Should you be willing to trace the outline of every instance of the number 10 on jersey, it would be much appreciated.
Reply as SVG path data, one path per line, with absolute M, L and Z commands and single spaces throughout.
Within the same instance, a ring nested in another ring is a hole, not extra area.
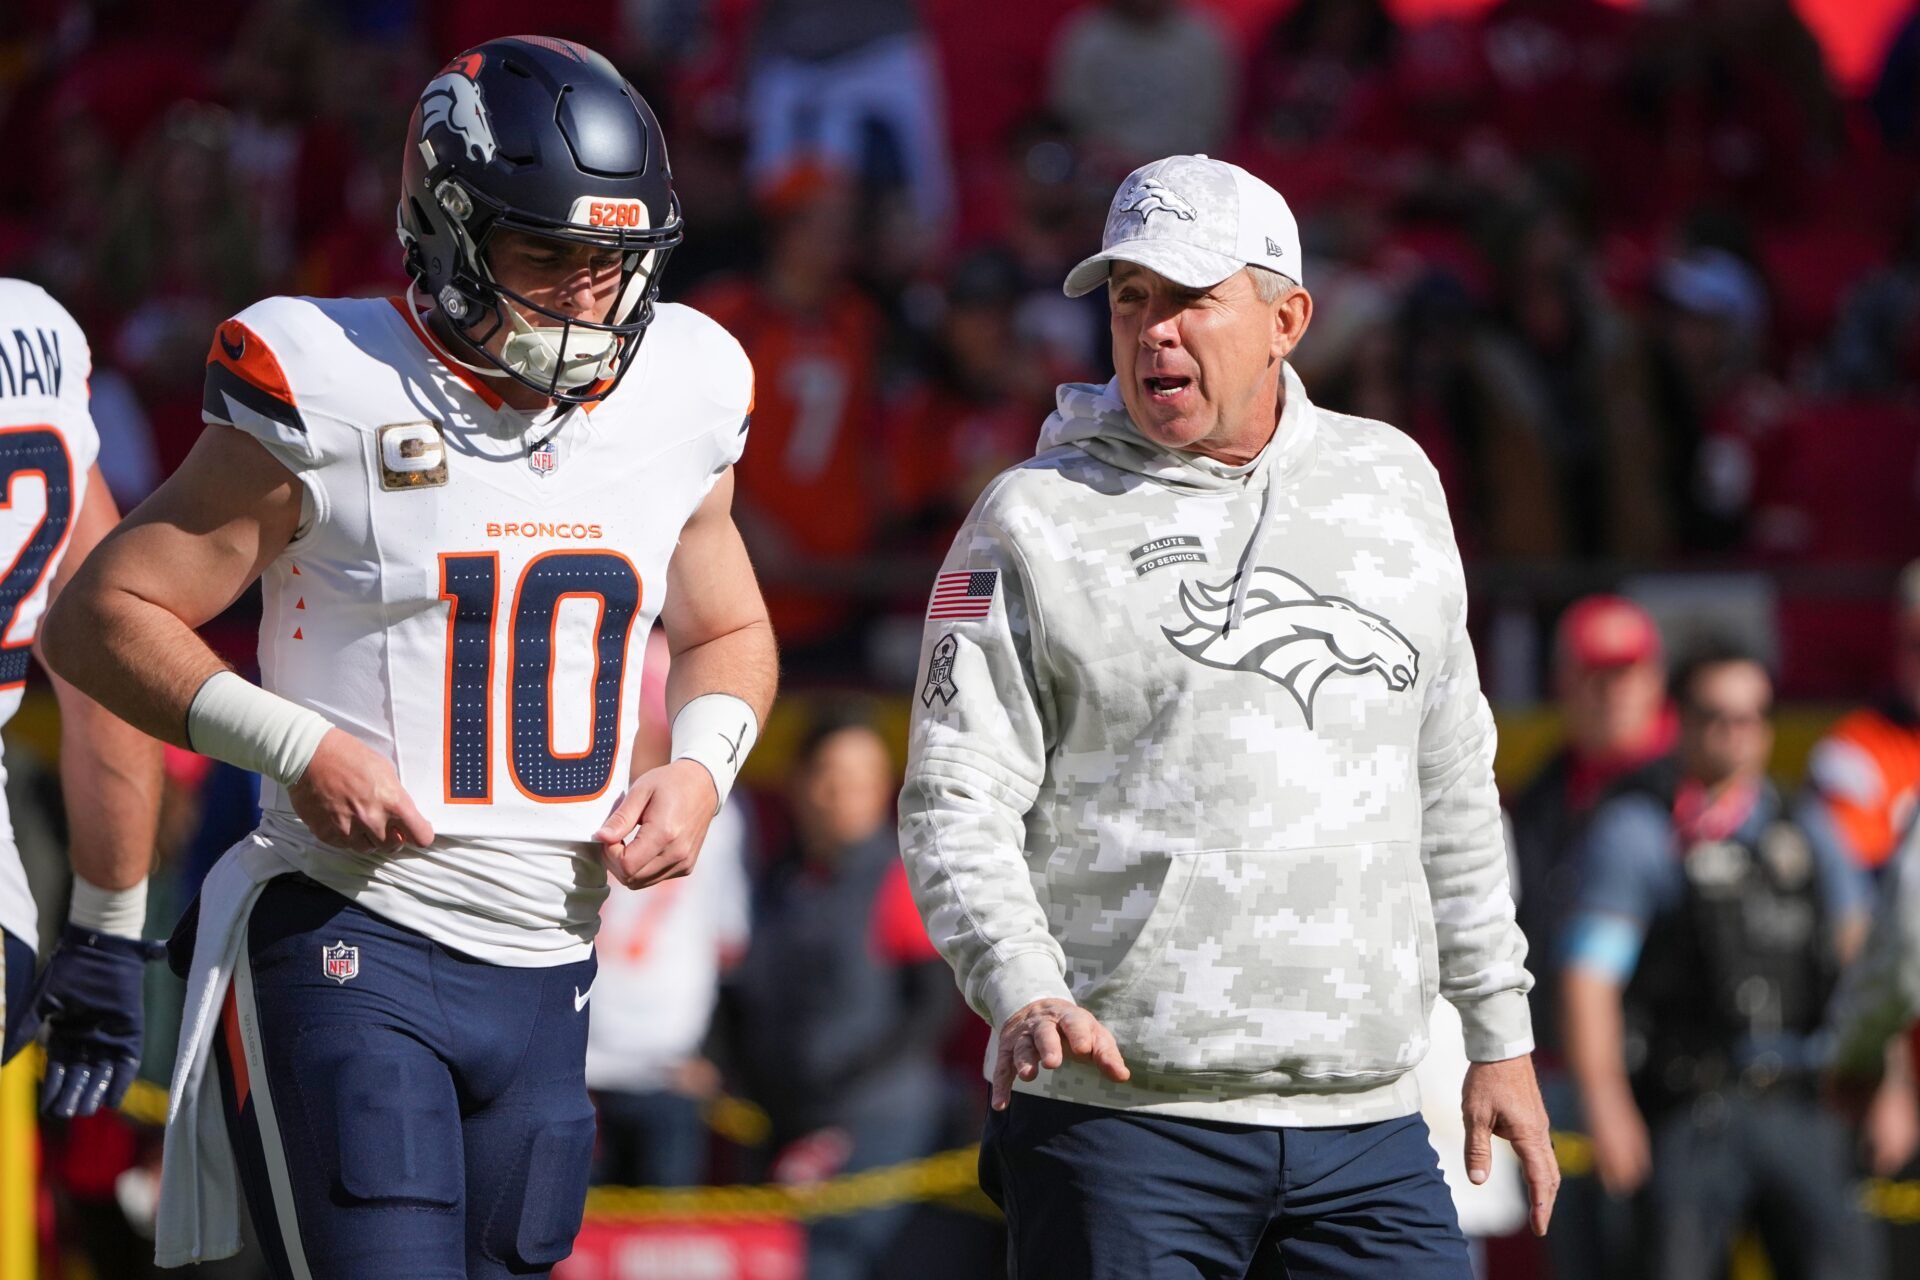
M 568 549 L 545 552 L 528 562 L 514 587 L 508 624 L 507 691 L 507 755 L 512 784 L 528 798 L 548 804 L 591 800 L 607 790 L 620 747 L 623 677 L 630 632 L 640 604 L 642 582 L 628 558 L 608 550 Z M 498 552 L 440 554 L 439 595 L 448 602 L 444 782 L 446 803 L 492 803 L 495 719 L 494 662 L 500 583 Z M 591 600 L 598 605 L 592 643 L 590 737 L 584 750 L 563 753 L 554 748 L 553 683 L 562 602 L 571 599 Z

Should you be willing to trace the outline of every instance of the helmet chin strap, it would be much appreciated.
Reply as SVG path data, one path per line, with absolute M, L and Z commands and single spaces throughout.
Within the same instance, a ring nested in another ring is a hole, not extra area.
M 502 298 L 498 304 L 512 332 L 502 347 L 500 362 L 503 367 L 537 382 L 550 383 L 558 389 L 572 390 L 610 375 L 618 350 L 617 335 L 593 330 L 570 330 L 563 344 L 556 329 L 532 325 L 524 319 L 508 299 Z M 462 359 L 443 346 L 439 354 L 447 361 L 487 377 L 501 377 L 503 368 L 483 366 Z M 415 293 L 417 282 L 410 279 L 405 293 L 409 305 L 419 314 L 420 310 Z M 559 378 L 553 377 L 556 364 L 561 370 Z
M 442 343 L 437 353 L 443 360 L 465 369 L 491 378 L 501 376 L 502 372 L 499 368 L 474 364 L 458 357 Z M 406 291 L 406 300 L 416 315 L 427 314 L 418 304 L 415 294 L 417 282 L 410 279 Z

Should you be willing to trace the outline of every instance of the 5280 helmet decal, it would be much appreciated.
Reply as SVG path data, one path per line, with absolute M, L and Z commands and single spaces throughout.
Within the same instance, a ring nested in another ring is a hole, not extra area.
M 611 394 L 631 364 L 650 323 L 667 259 L 683 237 L 683 222 L 658 121 L 644 100 L 604 57 L 576 43 L 536 35 L 491 40 L 454 58 L 426 85 L 417 104 L 405 146 L 396 225 L 412 287 L 432 299 L 444 322 L 496 371 L 561 403 L 590 403 Z M 619 278 L 603 313 L 585 316 L 549 307 L 505 286 L 493 270 L 488 250 L 501 232 L 552 240 L 576 253 L 581 246 L 619 255 Z M 509 334 L 496 353 L 487 344 L 504 330 Z

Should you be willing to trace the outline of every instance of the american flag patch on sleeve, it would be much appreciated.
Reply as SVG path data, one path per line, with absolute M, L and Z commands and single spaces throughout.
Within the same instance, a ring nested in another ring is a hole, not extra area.
M 929 620 L 961 620 L 986 618 L 989 614 L 997 583 L 998 571 L 962 571 L 942 574 L 937 577 L 927 616 Z

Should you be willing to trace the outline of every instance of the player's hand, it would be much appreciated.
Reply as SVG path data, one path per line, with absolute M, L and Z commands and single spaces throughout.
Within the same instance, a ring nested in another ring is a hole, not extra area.
M 1094 1063 L 1109 1079 L 1122 1083 L 1131 1077 L 1113 1036 L 1089 1011 L 1065 999 L 1046 998 L 1030 1003 L 1010 1016 L 1000 1030 L 997 1055 L 991 1081 L 991 1104 L 994 1110 L 1005 1110 L 1010 1100 L 1014 1076 L 1026 1082 L 1035 1078 L 1040 1068 L 1055 1069 L 1069 1057 Z
M 46 1072 L 40 1095 L 40 1108 L 51 1115 L 67 1118 L 92 1114 L 102 1106 L 118 1107 L 137 1075 L 143 1039 L 143 979 L 145 964 L 164 955 L 164 944 L 102 933 L 69 923 L 35 986 L 17 1042 L 30 1038 L 43 1023 L 47 1029 Z
M 1561 1179 L 1550 1136 L 1550 1127 L 1529 1055 L 1504 1060 L 1470 1064 L 1463 1087 L 1462 1106 L 1466 1130 L 1465 1157 L 1469 1180 L 1478 1186 L 1490 1176 L 1492 1155 L 1491 1137 L 1506 1138 L 1519 1158 L 1528 1191 L 1531 1229 L 1536 1236 L 1546 1235 Z
M 628 889 L 641 889 L 665 880 L 687 875 L 693 869 L 718 804 L 717 788 L 705 765 L 684 758 L 646 772 L 634 782 L 594 837 L 603 845 L 602 858 L 609 871 Z
M 358 852 L 396 852 L 405 845 L 425 847 L 435 839 L 432 827 L 405 792 L 390 761 L 337 727 L 326 733 L 301 779 L 287 791 L 294 810 L 313 835 L 325 844 Z

